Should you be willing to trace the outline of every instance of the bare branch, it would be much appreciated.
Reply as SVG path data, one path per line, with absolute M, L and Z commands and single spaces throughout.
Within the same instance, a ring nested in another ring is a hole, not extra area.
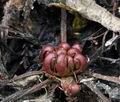
M 111 76 L 103 75 L 96 73 L 92 73 L 92 76 L 96 78 L 108 81 L 113 82 L 117 84 L 120 84 L 120 79 L 117 77 Z
M 7 97 L 3 100 L 2 101 L 2 102 L 6 102 L 15 101 L 21 98 L 26 95 L 31 94 L 39 90 L 45 85 L 47 85 L 52 82 L 52 80 L 48 80 L 50 79 L 43 81 L 43 82 L 36 85 L 34 85 L 34 86 L 24 90 L 21 90 Z

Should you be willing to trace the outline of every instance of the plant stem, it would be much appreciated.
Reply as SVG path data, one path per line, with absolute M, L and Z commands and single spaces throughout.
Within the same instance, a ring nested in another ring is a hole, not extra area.
M 67 17 L 66 10 L 65 9 L 61 9 L 61 42 L 66 42 L 67 40 Z

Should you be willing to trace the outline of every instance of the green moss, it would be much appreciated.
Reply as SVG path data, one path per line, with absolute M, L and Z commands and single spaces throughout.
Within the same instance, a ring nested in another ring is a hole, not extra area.
M 81 16 L 77 13 L 75 13 L 75 15 L 72 25 L 74 31 L 77 32 L 78 32 L 87 25 L 87 20 Z

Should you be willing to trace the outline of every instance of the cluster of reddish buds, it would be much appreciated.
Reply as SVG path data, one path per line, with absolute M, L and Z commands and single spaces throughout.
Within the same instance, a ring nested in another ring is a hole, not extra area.
M 80 44 L 75 44 L 71 47 L 68 43 L 61 43 L 58 47 L 54 47 L 49 45 L 43 48 L 42 54 L 43 70 L 47 73 L 51 74 L 51 75 L 63 77 L 71 75 L 74 73 L 82 72 L 84 71 L 86 67 L 87 61 L 86 57 L 82 54 L 82 48 Z
M 74 79 L 73 77 L 65 77 L 67 78 L 62 78 L 61 81 L 61 88 L 60 89 L 64 91 L 67 96 L 76 96 L 79 92 L 81 88 L 80 85 L 81 84 L 77 84 Z

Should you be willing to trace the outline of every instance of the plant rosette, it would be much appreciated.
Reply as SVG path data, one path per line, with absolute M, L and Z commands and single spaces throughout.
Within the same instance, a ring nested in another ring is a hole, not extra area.
M 73 45 L 74 46 L 71 46 L 67 43 L 62 43 L 60 44 L 56 47 L 49 45 L 45 46 L 42 51 L 41 56 L 41 60 L 43 64 L 43 71 L 44 71 L 49 74 L 56 76 L 62 77 L 66 77 L 72 75 L 74 74 L 72 73 L 77 73 L 75 74 L 82 72 L 86 69 L 87 62 L 87 58 L 82 54 L 82 46 L 79 44 L 78 43 Z

